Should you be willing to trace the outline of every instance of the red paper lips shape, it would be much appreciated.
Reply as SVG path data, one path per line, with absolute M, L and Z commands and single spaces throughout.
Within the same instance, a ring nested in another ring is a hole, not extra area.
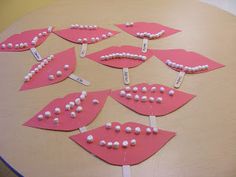
M 194 52 L 188 51 L 181 49 L 170 49 L 168 50 L 154 50 L 153 52 L 157 58 L 164 62 L 165 63 L 171 68 L 174 70 L 179 71 L 183 71 L 186 73 L 190 74 L 194 74 L 201 73 L 217 69 L 218 68 L 225 66 L 212 60 L 206 57 Z
M 68 95 L 63 98 L 59 98 L 54 100 L 36 114 L 28 121 L 24 125 L 37 128 L 53 130 L 64 131 L 71 131 L 87 125 L 94 120 L 104 105 L 109 94 L 110 94 L 110 90 L 103 90 L 105 91 L 92 92 L 88 92 L 83 91 L 82 93 L 73 93 Z
M 71 42 L 76 43 L 82 44 L 83 43 L 91 44 L 94 43 L 104 40 L 118 33 L 117 31 L 110 30 L 95 26 L 96 25 L 74 25 L 73 27 L 65 29 L 54 31 L 55 34 Z
M 57 83 L 67 78 L 70 74 L 74 72 L 76 64 L 76 56 L 74 48 L 71 48 L 54 55 L 51 55 L 44 59 L 41 63 L 33 65 L 29 72 L 25 77 L 25 81 L 20 90 L 24 90 L 36 88 L 45 86 Z
M 116 122 L 111 123 L 111 124 L 104 126 L 79 134 L 69 137 L 78 144 L 85 149 L 98 157 L 103 160 L 111 164 L 116 165 L 134 165 L 142 162 L 147 159 L 161 149 L 169 140 L 175 136 L 175 133 L 163 130 L 154 129 L 151 127 L 143 125 L 138 123 L 130 122 L 123 124 Z
M 136 112 L 140 114 L 150 116 L 150 115 L 157 116 L 162 116 L 174 111 L 182 106 L 191 100 L 191 99 L 195 96 L 190 94 L 179 91 L 162 85 L 156 84 L 148 85 L 150 84 L 143 83 L 141 84 L 135 85 L 130 87 L 126 87 L 123 89 L 112 91 L 111 96 L 113 98 L 117 101 L 123 105 Z
M 141 38 L 147 38 L 150 40 L 158 39 L 163 38 L 169 36 L 178 32 L 180 32 L 180 30 L 178 30 L 164 26 L 160 24 L 156 23 L 138 22 L 134 23 L 118 24 L 116 26 L 123 30 L 124 31 L 136 37 Z
M 132 68 L 137 66 L 141 64 L 147 60 L 153 55 L 151 50 L 150 52 L 150 50 L 146 53 L 145 54 L 140 51 L 142 50 L 138 47 L 128 46 L 123 46 L 117 47 L 113 46 L 98 52 L 93 53 L 87 56 L 86 57 L 101 64 L 112 67 L 117 68 Z
M 0 52 L 19 52 L 23 51 L 28 50 L 33 47 L 36 47 L 42 44 L 47 38 L 52 31 L 53 29 L 53 27 L 47 27 L 49 28 L 37 29 L 32 30 L 21 32 L 23 33 L 13 35 L 5 40 L 4 42 L 0 43 Z

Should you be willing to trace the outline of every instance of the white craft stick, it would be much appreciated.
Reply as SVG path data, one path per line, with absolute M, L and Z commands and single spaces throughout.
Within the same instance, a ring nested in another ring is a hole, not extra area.
M 145 53 L 147 52 L 148 48 L 148 39 L 147 38 L 143 38 L 142 45 L 142 52 Z
M 122 176 L 125 177 L 131 177 L 131 170 L 130 165 L 123 165 L 122 168 Z
M 129 76 L 129 72 L 128 68 L 123 68 L 122 72 L 123 74 L 123 80 L 125 85 L 129 85 L 130 81 Z
M 90 85 L 90 82 L 74 74 L 70 74 L 72 75 L 69 75 L 69 78 L 84 85 L 86 86 Z
M 178 74 L 176 79 L 174 85 L 175 88 L 179 88 L 180 87 L 182 83 L 184 78 L 185 72 L 181 71 L 178 73 Z
M 84 125 L 84 127 L 79 128 L 80 133 L 86 132 L 87 130 L 87 129 Z
M 32 54 L 38 62 L 42 60 L 43 59 L 39 53 L 36 48 L 30 48 L 30 50 Z
M 84 58 L 86 54 L 87 50 L 87 43 L 83 43 L 81 46 L 80 55 L 81 58 Z
M 156 117 L 157 116 L 151 116 L 150 114 L 149 119 L 149 125 L 154 128 L 157 128 Z

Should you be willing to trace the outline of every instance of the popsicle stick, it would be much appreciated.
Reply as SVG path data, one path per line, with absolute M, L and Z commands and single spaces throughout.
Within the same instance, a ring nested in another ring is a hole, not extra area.
M 90 85 L 90 82 L 74 74 L 70 74 L 72 75 L 69 75 L 69 78 L 84 85 L 86 86 Z
M 86 132 L 87 130 L 87 129 L 84 125 L 84 127 L 79 128 L 80 133 Z
M 125 85 L 129 85 L 130 81 L 129 76 L 129 72 L 128 68 L 123 68 L 122 70 L 123 76 L 123 80 Z
M 43 59 L 39 53 L 36 48 L 30 48 L 30 50 L 35 59 L 39 62 Z
M 181 85 L 183 81 L 185 74 L 186 73 L 182 71 L 181 70 L 178 74 L 176 79 L 174 85 L 175 88 L 179 88 Z
M 142 52 L 145 53 L 147 52 L 148 48 L 148 39 L 147 38 L 143 38 L 142 45 Z
M 80 55 L 81 58 L 84 58 L 86 54 L 87 50 L 87 43 L 83 43 L 81 46 Z
M 157 116 L 154 116 L 150 115 L 149 118 L 149 125 L 154 128 L 157 128 L 156 117 Z
M 131 170 L 130 165 L 123 165 L 122 168 L 122 176 L 125 177 L 131 177 Z

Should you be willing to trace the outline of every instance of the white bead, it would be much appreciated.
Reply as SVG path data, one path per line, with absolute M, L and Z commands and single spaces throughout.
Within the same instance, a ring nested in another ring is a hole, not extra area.
M 46 59 L 44 59 L 43 62 L 46 66 L 48 64 L 48 60 Z
M 140 134 L 141 130 L 140 127 L 136 127 L 135 130 L 135 134 L 138 134 L 136 135 Z
M 96 40 L 93 36 L 91 39 L 91 42 L 95 42 Z
M 105 124 L 105 128 L 107 129 L 111 129 L 112 125 L 112 123 L 108 122 Z
M 92 143 L 94 140 L 94 139 L 92 135 L 88 135 L 87 137 L 87 141 L 88 143 Z
M 50 111 L 46 111 L 44 114 L 46 118 L 50 118 L 51 116 L 51 112 Z
M 139 95 L 135 95 L 134 98 L 134 100 L 138 101 L 139 99 Z
M 65 110 L 69 111 L 71 109 L 69 104 L 68 104 L 65 106 Z
M 65 64 L 67 65 L 64 65 L 64 70 L 68 70 L 69 69 L 69 65 Z
M 83 91 L 80 93 L 86 97 L 87 96 L 87 92 L 83 90 Z
M 76 113 L 75 112 L 71 112 L 70 115 L 71 118 L 75 118 L 76 117 Z
M 88 25 L 84 25 L 84 28 L 87 29 L 88 29 Z
M 142 96 L 141 99 L 142 102 L 146 102 L 147 100 L 147 96 Z
M 132 129 L 131 127 L 126 127 L 125 130 L 126 133 L 131 133 Z
M 62 71 L 59 71 L 59 69 L 56 73 L 57 78 L 58 77 L 62 76 Z
M 78 38 L 77 41 L 78 43 L 82 43 L 82 39 L 80 38 Z
M 58 124 L 59 122 L 59 118 L 54 118 L 53 120 L 54 124 Z
M 112 34 L 113 33 L 109 32 L 107 34 L 108 37 L 112 36 Z
M 134 139 L 133 138 L 130 142 L 131 146 L 135 146 L 136 144 L 136 140 Z
M 105 140 L 101 140 L 99 143 L 100 146 L 105 146 L 106 145 L 106 141 Z
M 157 88 L 155 87 L 151 87 L 151 92 L 156 92 Z
M 32 46 L 33 45 L 36 45 L 36 41 L 32 40 L 34 41 L 31 41 Z
M 137 92 L 138 91 L 138 87 L 133 87 L 132 91 L 133 89 L 133 92 Z
M 98 41 L 101 39 L 98 37 L 95 38 L 97 42 Z
M 118 124 L 116 127 L 115 125 L 115 131 L 118 132 L 122 129 L 121 128 Z
M 29 72 L 33 75 L 35 75 L 35 71 L 33 70 L 32 70 Z
M 39 71 L 39 69 L 37 67 L 34 69 L 35 73 L 38 73 Z
M 158 128 L 154 127 L 153 129 L 153 133 L 156 134 L 158 133 Z
M 80 98 L 81 101 L 85 100 L 86 96 L 82 94 L 81 93 Z
M 162 94 L 165 90 L 165 88 L 164 87 L 160 87 L 160 91 Z
M 57 108 L 54 109 L 54 113 L 58 115 L 59 114 L 61 113 L 61 109 L 57 107 Z
M 123 90 L 120 91 L 120 96 L 123 97 L 126 95 L 126 92 Z
M 5 43 L 4 45 L 3 43 L 1 46 L 2 49 L 5 49 L 6 47 Z
M 15 44 L 15 49 L 18 49 L 19 48 L 19 44 Z
M 175 90 L 170 90 L 168 93 L 169 96 L 173 96 L 175 92 L 173 91 Z
M 54 80 L 55 79 L 54 75 L 49 75 L 48 78 L 50 80 Z
M 113 148 L 116 149 L 120 148 L 119 147 L 119 142 L 117 141 L 116 140 L 113 144 Z
M 23 45 L 25 46 L 23 47 L 28 47 L 28 43 L 25 42 Z
M 87 38 L 83 38 L 83 43 L 87 43 L 88 42 Z
M 78 105 L 80 105 L 81 101 L 80 102 L 80 98 L 76 98 L 75 100 L 75 104 Z
M 84 26 L 83 25 L 79 25 L 79 29 L 84 29 Z
M 149 97 L 149 100 L 151 103 L 155 101 L 154 97 Z
M 45 31 L 41 33 L 43 34 L 41 35 L 46 36 L 47 34 L 47 32 Z
M 142 60 L 146 60 L 148 58 L 146 56 L 142 56 L 141 58 Z
M 143 93 L 147 92 L 147 88 L 146 87 L 142 87 L 142 92 L 145 92 Z
M 94 100 L 93 98 L 92 103 L 96 105 L 99 104 L 99 100 L 95 99 Z
M 41 114 L 37 116 L 37 118 L 40 122 L 42 120 L 44 116 Z
M 28 75 L 24 77 L 24 81 L 27 82 L 31 81 L 30 80 L 30 77 Z
M 69 101 L 70 108 L 72 108 L 76 105 L 75 104 L 72 100 L 70 103 Z
M 102 38 L 105 39 L 108 37 L 104 34 L 102 34 Z
M 158 97 L 156 101 L 159 103 L 161 103 L 163 99 L 161 98 L 163 97 Z
M 42 37 L 42 33 L 40 33 L 39 32 L 38 37 Z
M 128 86 L 126 86 L 125 88 L 125 92 L 126 90 L 127 92 L 131 91 L 131 88 Z
M 128 23 L 127 21 L 125 24 L 126 27 L 129 27 L 130 25 L 129 21 Z
M 13 46 L 12 43 L 8 43 L 7 46 L 10 50 Z
M 147 127 L 149 128 L 146 128 L 146 133 L 149 134 L 152 132 L 151 128 Z
M 112 142 L 108 142 L 107 144 L 107 148 L 110 148 L 108 149 L 112 148 L 113 144 Z
M 127 92 L 126 97 L 127 99 L 131 99 L 132 98 L 132 94 L 128 93 Z
M 122 146 L 125 148 L 128 147 L 129 144 L 128 141 L 127 142 L 126 140 L 122 142 Z
M 83 109 L 83 107 L 82 106 L 78 106 L 76 109 L 77 114 L 78 113 L 82 111 Z

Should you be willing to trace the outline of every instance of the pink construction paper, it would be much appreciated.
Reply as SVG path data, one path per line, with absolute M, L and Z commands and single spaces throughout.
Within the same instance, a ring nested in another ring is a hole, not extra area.
M 107 29 L 99 27 L 95 30 L 91 30 L 87 29 L 88 30 L 82 29 L 74 29 L 68 28 L 60 30 L 58 30 L 54 31 L 54 33 L 64 39 L 74 43 L 79 43 L 76 41 L 80 38 L 82 39 L 87 37 L 88 41 L 87 43 L 90 44 L 98 42 L 104 40 L 102 37 L 103 34 L 107 34 L 109 32 L 113 33 L 111 37 L 119 33 L 119 32 L 112 30 Z M 93 42 L 89 39 L 93 38 L 94 36 L 94 38 L 99 37 L 100 40 L 95 42 Z M 105 38 L 108 39 L 109 37 Z
M 167 50 L 153 50 L 154 55 L 163 62 L 165 63 L 168 59 L 172 61 L 173 62 L 187 66 L 192 67 L 194 67 L 200 65 L 207 65 L 210 67 L 206 70 L 204 70 L 186 74 L 196 74 L 211 71 L 219 68 L 224 67 L 224 65 L 216 62 L 207 57 L 206 57 L 195 52 L 189 51 L 187 51 L 183 49 L 169 49 Z M 172 69 L 176 71 L 180 71 L 180 69 L 178 69 L 170 67 Z
M 142 53 L 141 50 L 142 49 L 138 47 L 128 46 L 123 46 L 117 47 L 113 46 L 103 50 L 87 55 L 86 57 L 94 61 L 104 65 L 116 68 L 132 68 L 138 66 L 149 59 L 149 58 L 153 56 L 151 49 L 150 51 L 149 49 L 147 53 Z M 107 55 L 113 53 L 123 53 L 121 52 L 129 53 L 146 56 L 148 58 L 144 61 L 140 60 L 136 60 L 127 58 L 114 59 L 106 60 L 101 60 L 100 56 Z
M 124 31 L 136 37 L 136 33 L 141 32 L 141 33 L 145 32 L 152 33 L 152 34 L 160 32 L 161 30 L 165 30 L 165 33 L 158 38 L 155 38 L 158 39 L 159 39 L 167 37 L 174 34 L 178 32 L 180 32 L 180 30 L 179 30 L 162 25 L 158 23 L 154 23 L 140 22 L 135 22 L 133 26 L 132 27 L 128 27 L 124 24 L 117 24 L 115 25 Z M 154 40 L 154 39 L 150 39 L 150 40 Z
M 79 97 L 81 94 L 80 92 L 76 93 L 73 93 L 68 95 L 63 98 L 58 98 L 54 100 L 51 102 L 24 124 L 26 126 L 43 129 L 62 131 L 72 131 L 87 125 L 93 121 L 99 113 L 104 105 L 109 94 L 110 94 L 110 90 L 103 90 L 105 91 L 89 92 L 88 91 L 87 96 L 85 100 L 81 100 L 81 104 L 79 105 L 83 108 L 82 112 L 77 113 L 77 117 L 75 118 L 71 118 L 70 115 L 71 111 L 75 112 L 77 111 L 75 111 L 77 107 L 75 104 L 74 108 L 69 111 L 65 111 L 65 105 Z M 38 121 L 37 116 L 41 114 L 43 114 L 47 111 L 50 111 L 52 115 L 51 118 L 44 118 L 43 120 L 39 120 Z M 54 109 L 57 108 L 57 107 L 61 109 L 61 113 L 57 116 L 54 112 Z M 59 123 L 57 124 L 54 123 L 53 120 L 55 117 L 59 118 Z M 99 104 L 93 104 L 92 100 L 95 99 L 99 100 Z
M 71 136 L 70 138 L 75 142 L 88 151 L 109 164 L 121 166 L 126 165 L 133 165 L 138 164 L 144 161 L 153 155 L 161 149 L 170 139 L 174 137 L 176 133 L 159 129 L 157 134 L 152 133 L 148 135 L 146 132 L 146 128 L 153 128 L 138 123 L 130 122 L 123 124 L 116 122 L 112 122 L 112 129 L 107 129 L 103 126 L 86 132 Z M 100 140 L 104 140 L 107 142 L 112 141 L 110 142 L 118 141 L 120 145 L 119 149 L 110 148 L 110 149 L 105 146 L 100 146 L 99 144 Z M 130 127 L 134 130 L 136 126 L 141 128 L 141 133 L 138 135 L 133 132 L 129 133 L 125 133 L 125 129 L 128 125 Z M 122 147 L 122 142 L 126 139 L 129 143 L 131 139 L 136 139 L 137 144 L 134 146 L 129 145 L 126 149 Z M 87 143 L 86 139 L 88 135 L 92 135 L 94 139 L 94 143 Z M 116 132 L 114 128 L 118 125 L 121 127 L 121 132 Z
M 156 98 L 158 97 L 162 97 L 163 99 L 162 103 L 157 103 L 156 101 L 152 103 L 148 101 L 144 102 L 140 101 L 142 100 L 137 101 L 132 98 L 133 99 L 128 99 L 125 97 L 121 97 L 120 95 L 120 91 L 126 89 L 121 89 L 113 91 L 112 90 L 111 97 L 113 98 L 120 103 L 130 109 L 138 113 L 139 114 L 149 116 L 151 115 L 156 116 L 163 116 L 172 112 L 176 110 L 181 107 L 187 103 L 193 98 L 194 98 L 194 95 L 179 91 L 163 85 L 157 84 L 150 84 L 142 83 L 133 86 L 129 86 L 131 87 L 131 91 L 128 93 L 131 93 L 133 98 L 136 94 L 140 96 L 140 98 L 143 96 L 147 96 L 147 98 L 152 97 Z M 150 90 L 154 85 L 157 89 L 157 91 L 153 93 Z M 173 96 L 169 96 L 168 93 L 170 90 L 174 90 L 174 92 L 175 92 Z M 148 91 L 145 93 L 141 92 L 142 87 L 146 87 Z M 164 94 L 159 91 L 160 87 L 164 87 L 165 89 Z M 133 87 L 138 87 L 138 90 L 135 94 L 132 90 Z
M 4 41 L 0 43 L 0 52 L 19 52 L 28 50 L 33 47 L 37 47 L 43 43 L 48 37 L 51 34 L 48 32 L 48 28 L 45 28 L 41 29 L 36 29 L 25 31 L 19 34 L 15 34 L 11 36 Z M 36 45 L 32 45 L 31 43 L 34 37 L 37 36 L 38 36 L 39 33 L 44 33 L 42 32 L 47 32 L 47 34 L 46 36 L 38 37 L 38 41 L 37 41 Z M 28 45 L 28 47 L 20 48 L 16 49 L 15 46 L 15 44 L 18 44 L 23 42 L 24 43 L 26 42 Z M 8 43 L 12 43 L 13 45 L 14 46 L 10 49 L 7 47 L 4 49 L 1 47 L 3 43 L 4 44 L 7 46 Z
M 32 77 L 32 79 L 28 82 L 24 82 L 20 89 L 21 90 L 26 90 L 41 87 L 57 83 L 62 81 L 67 78 L 70 74 L 74 72 L 76 64 L 76 56 L 74 47 L 69 49 L 68 49 L 59 53 L 55 54 L 53 60 L 46 65 L 45 67 Z M 56 72 L 59 70 L 63 72 L 62 76 L 58 77 L 56 76 Z M 29 72 L 35 69 L 41 63 L 36 63 L 38 64 L 33 65 Z M 54 80 L 49 80 L 48 77 L 51 73 L 52 74 L 56 77 L 55 78 Z M 64 65 L 69 65 L 69 69 L 68 70 L 64 70 Z

